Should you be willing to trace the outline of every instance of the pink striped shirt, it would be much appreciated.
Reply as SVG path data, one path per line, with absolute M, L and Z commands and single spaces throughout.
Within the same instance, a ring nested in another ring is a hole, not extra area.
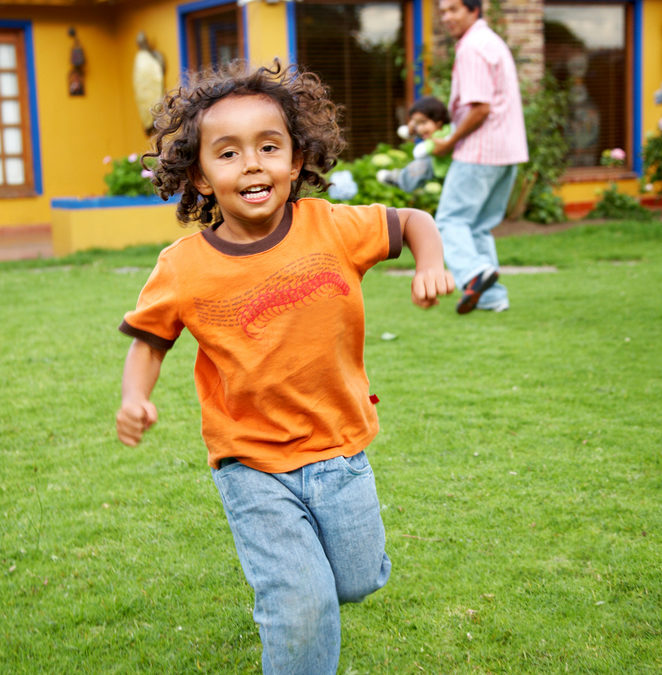
M 469 111 L 472 103 L 490 103 L 489 115 L 480 127 L 456 144 L 453 154 L 453 159 L 471 163 L 490 165 L 508 165 L 528 161 L 528 152 L 522 107 L 516 68 L 510 50 L 502 39 L 489 28 L 485 20 L 479 18 L 457 42 L 449 105 L 452 122 L 457 126 Z

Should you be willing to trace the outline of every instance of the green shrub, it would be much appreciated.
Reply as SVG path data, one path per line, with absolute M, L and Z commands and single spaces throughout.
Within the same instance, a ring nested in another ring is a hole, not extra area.
M 108 187 L 107 196 L 150 196 L 156 194 L 151 180 L 151 169 L 154 165 L 155 160 L 151 157 L 146 160 L 147 169 L 142 166 L 139 156 L 135 153 L 128 156 L 115 159 L 107 157 L 103 160 L 105 164 L 112 164 L 110 172 L 104 176 L 104 180 Z
M 554 193 L 552 187 L 547 184 L 536 184 L 529 196 L 524 216 L 526 219 L 536 223 L 545 224 L 564 222 L 566 218 L 562 199 Z
M 507 212 L 508 218 L 518 218 L 523 215 L 527 218 L 545 218 L 534 222 L 560 222 L 566 219 L 559 200 L 552 195 L 552 187 L 557 184 L 567 165 L 568 144 L 564 132 L 567 116 L 567 93 L 554 77 L 547 74 L 539 85 L 528 87 L 523 93 L 523 105 L 529 157 L 529 161 L 520 165 L 516 184 L 512 194 Z M 554 214 L 555 220 L 546 220 Z
M 646 138 L 642 153 L 643 159 L 643 169 L 642 186 L 651 185 L 653 190 L 657 183 L 658 189 L 658 194 L 662 193 L 662 189 L 659 187 L 662 183 L 662 131 L 659 131 L 655 134 L 649 133 Z
M 593 219 L 603 219 L 618 220 L 622 219 L 643 220 L 651 220 L 653 216 L 651 212 L 641 205 L 637 199 L 629 195 L 619 192 L 616 184 L 611 184 L 609 188 L 601 192 L 599 201 L 587 217 Z
M 326 192 L 319 195 L 334 203 L 361 204 L 380 203 L 397 208 L 409 207 L 418 208 L 434 214 L 438 205 L 442 187 L 440 182 L 431 181 L 411 193 L 404 191 L 397 187 L 380 183 L 376 176 L 379 169 L 401 169 L 413 160 L 413 143 L 406 143 L 398 148 L 394 148 L 386 144 L 379 144 L 373 153 L 363 156 L 351 162 L 340 161 L 335 169 L 327 176 L 327 180 L 333 183 L 333 175 L 343 171 L 350 172 L 358 190 L 353 197 L 346 199 L 334 199 Z

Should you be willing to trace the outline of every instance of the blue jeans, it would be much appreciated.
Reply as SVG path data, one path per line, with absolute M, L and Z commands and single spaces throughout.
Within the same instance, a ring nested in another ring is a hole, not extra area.
M 417 188 L 430 181 L 435 179 L 431 157 L 427 156 L 419 159 L 415 159 L 403 168 L 400 172 L 398 178 L 398 184 L 401 189 L 408 192 L 412 192 Z
M 391 563 L 385 552 L 385 537 L 373 473 L 364 452 L 349 458 L 340 457 L 311 464 L 287 473 L 271 474 L 254 470 L 236 462 L 211 472 L 220 493 L 244 573 L 255 594 L 254 619 L 258 623 L 263 647 L 262 666 L 264 675 L 334 675 L 337 669 L 341 644 L 339 604 L 358 601 L 385 585 L 390 573 Z
M 490 266 L 499 267 L 495 243 L 491 230 L 502 222 L 510 195 L 517 173 L 517 165 L 495 166 L 474 164 L 453 160 L 446 177 L 435 219 L 443 241 L 446 265 L 452 273 L 458 286 L 463 287 L 475 276 Z M 497 283 L 481 295 L 477 307 L 487 309 L 507 299 L 507 290 L 502 284 Z

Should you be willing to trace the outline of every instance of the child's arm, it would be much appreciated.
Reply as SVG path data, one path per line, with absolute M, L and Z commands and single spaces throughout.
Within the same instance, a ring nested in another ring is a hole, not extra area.
M 440 235 L 431 215 L 423 211 L 415 209 L 401 208 L 398 212 L 404 241 L 412 251 L 416 264 L 416 270 L 412 285 L 412 301 L 419 306 L 426 308 L 438 304 L 437 296 L 449 294 L 453 292 L 455 284 L 451 273 L 445 269 L 443 261 L 443 247 Z
M 149 398 L 159 376 L 162 361 L 167 351 L 153 348 L 149 344 L 135 338 L 130 347 L 126 358 L 122 382 L 122 404 L 116 416 L 116 425 L 118 437 L 122 443 L 131 446 L 137 445 L 140 441 L 144 432 L 152 426 L 157 420 L 157 412 L 156 408 Z

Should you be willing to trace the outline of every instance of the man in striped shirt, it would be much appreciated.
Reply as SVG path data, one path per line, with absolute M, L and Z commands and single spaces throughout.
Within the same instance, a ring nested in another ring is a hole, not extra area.
M 476 308 L 497 311 L 509 309 L 507 289 L 498 282 L 498 261 L 494 239 L 491 232 L 503 219 L 511 190 L 517 174 L 517 164 L 529 160 L 522 107 L 515 63 L 505 42 L 490 28 L 482 17 L 481 0 L 440 0 L 442 20 L 450 35 L 457 40 L 449 106 L 454 131 L 448 138 L 435 141 L 434 153 L 441 155 L 452 152 L 453 160 L 447 175 L 435 220 L 443 239 L 446 262 L 463 294 L 456 308 L 461 315 Z

